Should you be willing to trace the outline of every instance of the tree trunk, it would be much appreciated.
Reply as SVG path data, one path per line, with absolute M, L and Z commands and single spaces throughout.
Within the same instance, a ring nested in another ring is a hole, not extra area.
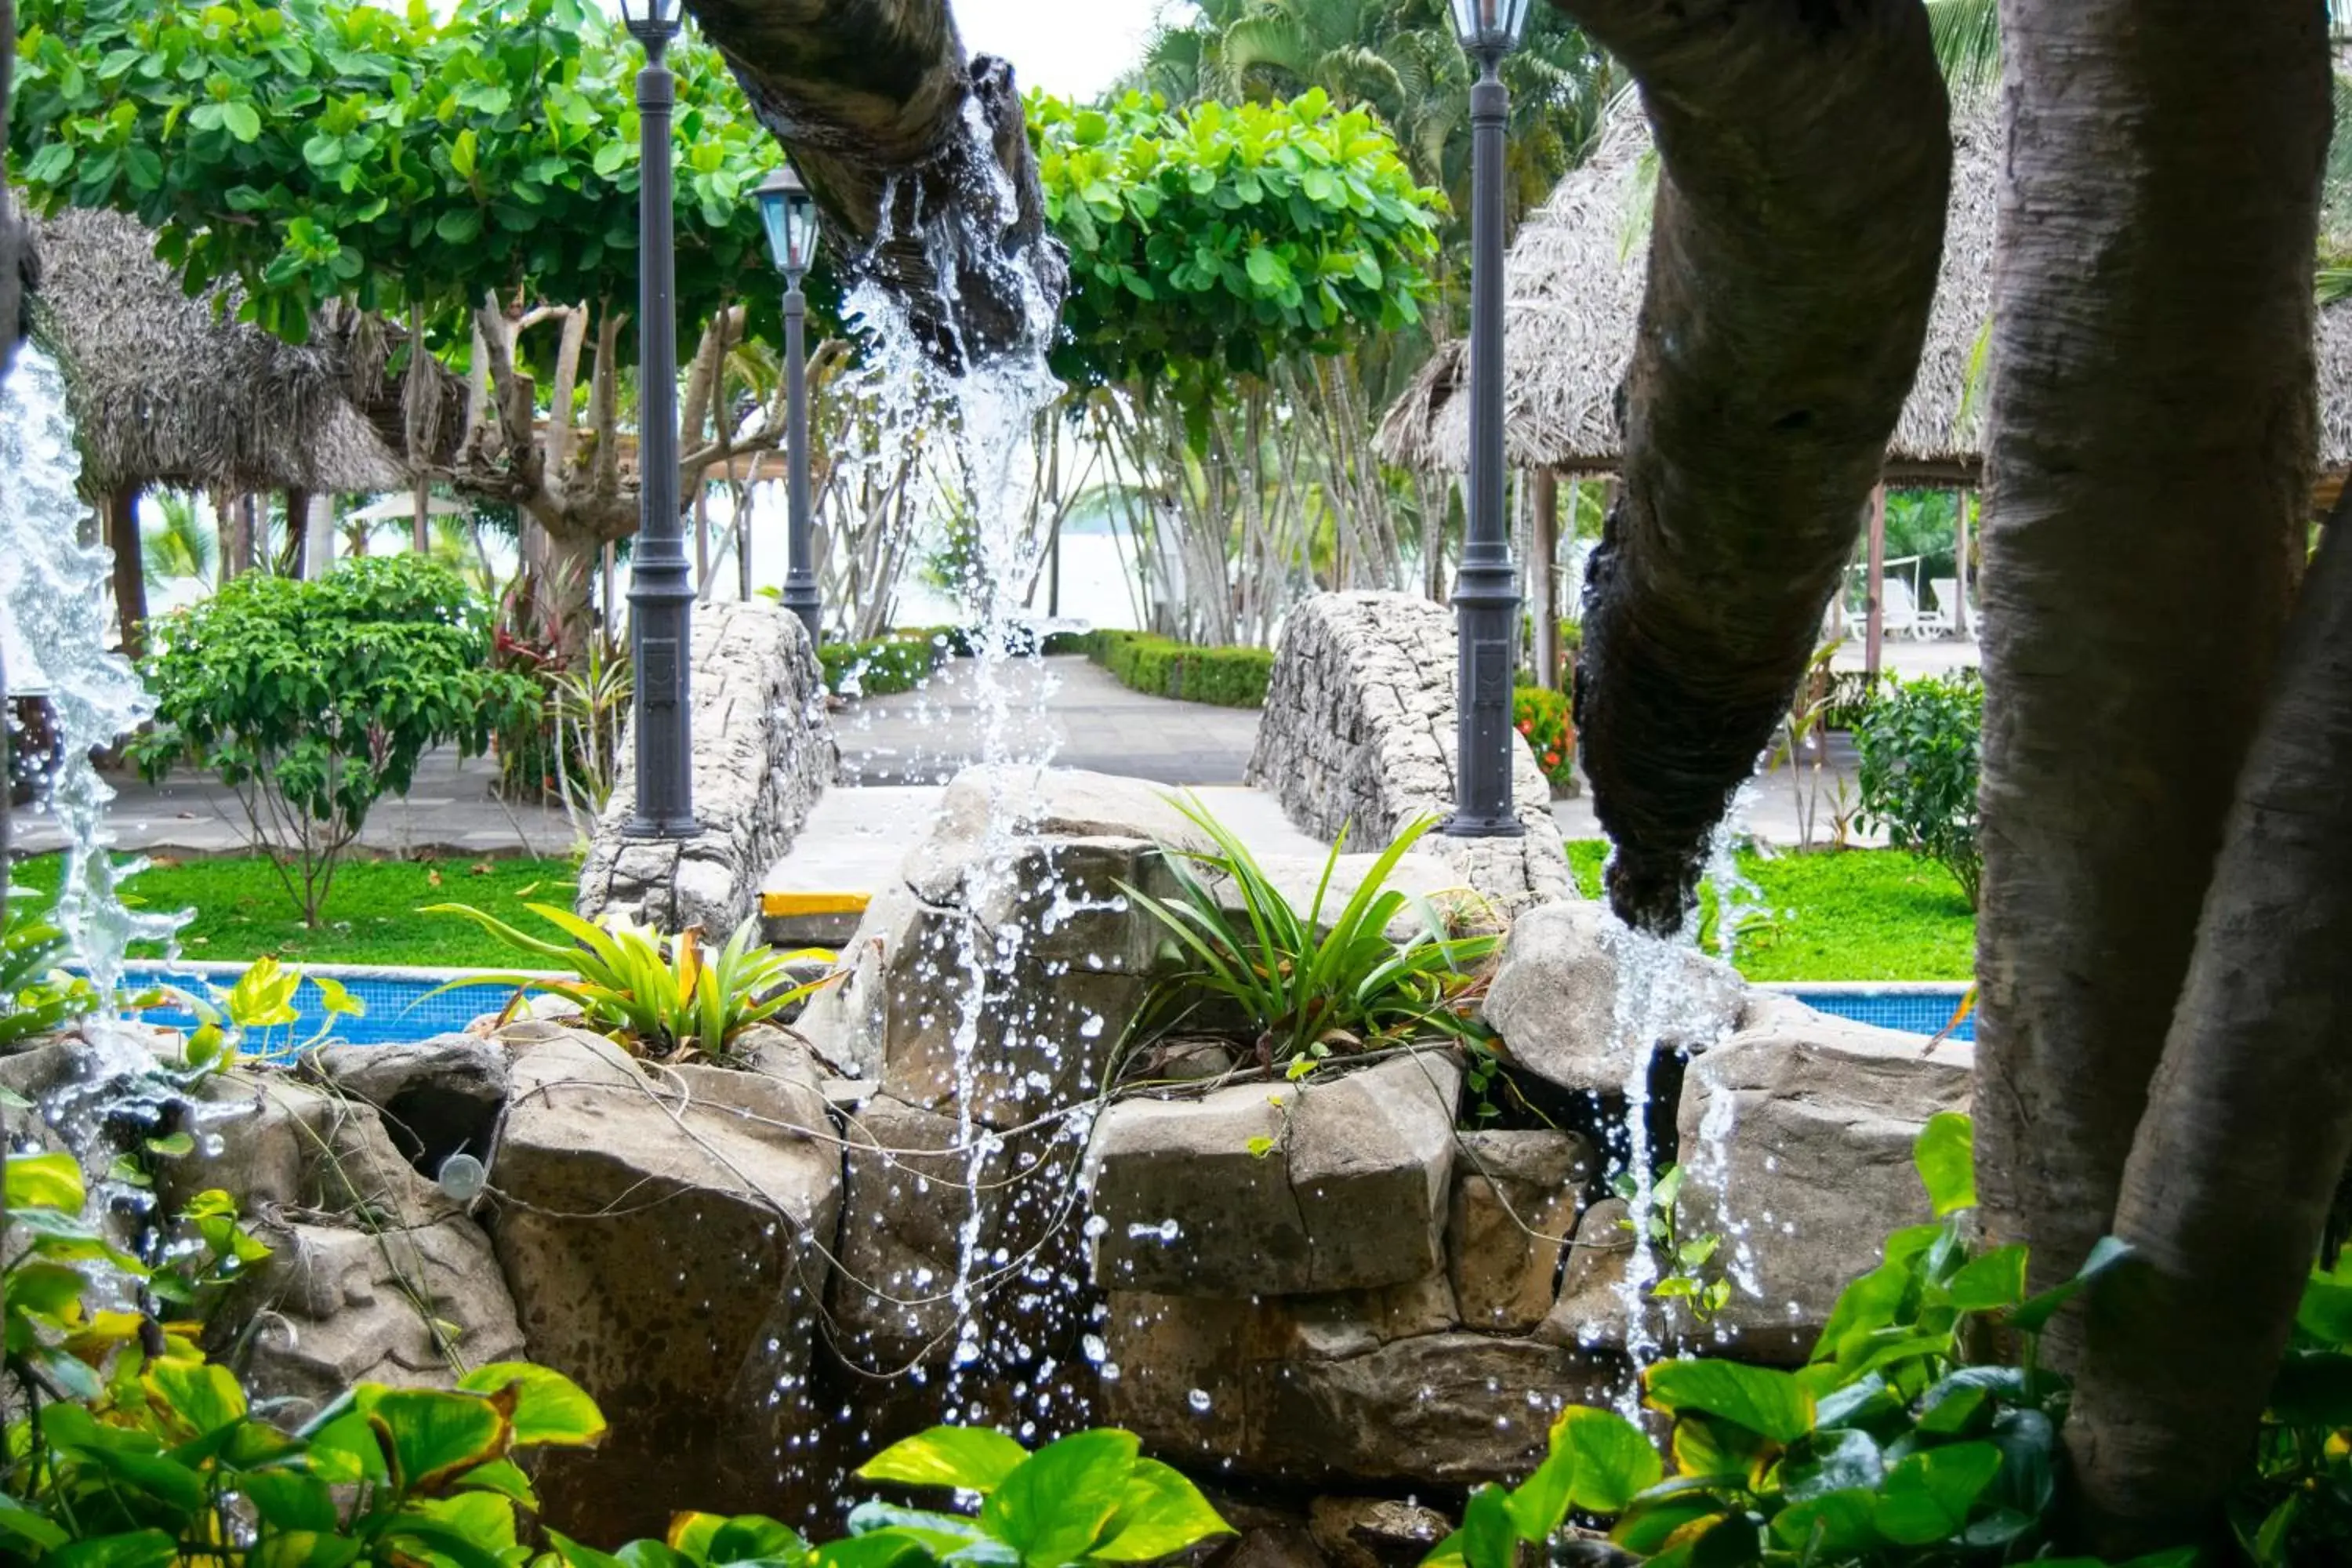
M 1536 671 L 1538 684 L 1551 689 L 1558 687 L 1560 674 L 1557 614 L 1558 593 L 1557 572 L 1559 510 L 1559 482 L 1556 473 L 1547 468 L 1535 475 L 1533 489 L 1533 516 L 1528 566 Z
M 1885 489 L 1883 483 L 1873 490 L 1869 502 L 1865 592 L 1865 676 L 1874 681 L 1882 673 L 1885 628 Z
M 1620 915 L 1653 931 L 1679 928 L 1695 904 L 1697 873 L 1731 791 L 1752 773 L 1809 662 L 1919 358 L 1940 258 L 1951 159 L 1946 99 L 1924 9 L 1916 0 L 1555 0 L 1640 79 L 1662 157 L 1647 287 L 1625 393 L 1624 498 L 1612 514 L 1588 578 L 1576 717 L 1599 818 L 1616 844 L 1609 891 Z
M 2342 526 L 2327 529 L 2281 661 L 2278 687 L 2251 751 L 2198 931 L 2196 951 L 2125 1174 L 2114 1230 L 2137 1249 L 2140 1260 L 2102 1288 L 2085 1326 L 2084 1358 L 2067 1434 L 2091 1545 L 2116 1559 L 2198 1536 L 2239 1474 L 2227 1457 L 2248 1455 L 2352 1142 L 2352 539 Z
M 26 226 L 16 212 L 12 189 L 0 181 L 0 376 L 5 376 L 17 346 L 29 330 L 25 315 L 26 301 L 37 279 L 37 258 L 33 250 Z M 0 0 L 0 157 L 6 153 L 11 69 L 16 53 L 16 34 L 13 0 Z M 5 803 L 0 803 L 0 816 L 5 816 Z
M 2002 0 L 2009 123 L 1981 539 L 1986 713 L 1981 798 L 1985 865 L 1979 942 L 1979 1133 L 1985 1226 L 1993 1241 L 2030 1241 L 2037 1284 L 2069 1275 L 2111 1223 L 2127 1154 L 2183 982 L 2226 816 L 2288 609 L 2315 438 L 2312 282 L 2321 164 L 2330 132 L 2330 79 L 2321 7 L 2291 0 L 2216 8 L 2201 0 Z M 2050 1338 L 2053 1360 L 2072 1363 L 2075 1325 L 2070 1315 Z
M 968 62 L 946 0 L 689 0 L 688 8 L 730 64 L 759 117 L 785 146 L 823 211 L 828 244 L 857 270 L 878 279 L 905 303 L 926 350 L 952 368 L 1028 342 L 1042 326 L 1031 310 L 1033 297 L 1055 319 L 1068 282 L 1066 258 L 1048 236 L 1022 106 L 1009 65 L 984 56 Z M 983 144 L 966 121 L 967 104 L 976 99 L 987 140 Z M 999 195 L 1009 184 L 1015 212 L 1008 223 Z M 953 276 L 943 289 L 937 265 L 943 257 Z
M 136 485 L 120 488 L 103 499 L 105 542 L 113 555 L 112 582 L 123 654 L 135 661 L 145 653 L 144 627 L 149 618 L 142 541 L 136 514 L 141 490 Z

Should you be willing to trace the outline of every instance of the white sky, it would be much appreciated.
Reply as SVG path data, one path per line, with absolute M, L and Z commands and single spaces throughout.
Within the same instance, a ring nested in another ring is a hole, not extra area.
M 1137 60 L 1165 0 L 950 0 L 958 25 L 969 52 L 996 54 L 1012 61 L 1022 89 L 1043 88 L 1058 96 L 1081 99 L 1096 96 Z M 1191 8 L 1176 0 L 1179 9 Z

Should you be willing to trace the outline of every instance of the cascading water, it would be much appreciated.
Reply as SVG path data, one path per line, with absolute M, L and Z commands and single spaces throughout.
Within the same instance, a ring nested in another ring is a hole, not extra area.
M 870 280 L 853 288 L 845 304 L 868 338 L 864 387 L 884 443 L 927 443 L 917 516 L 957 520 L 964 549 L 962 598 L 972 617 L 970 676 L 979 720 L 975 757 L 989 805 L 961 895 L 969 910 L 1004 904 L 1019 894 L 1018 838 L 1030 807 L 1025 780 L 1052 759 L 1051 728 L 1038 721 L 1055 683 L 1041 670 L 1023 667 L 1023 598 L 1041 563 L 1043 542 L 1030 536 L 1024 467 L 1036 423 L 1064 390 L 1046 363 L 1059 308 L 1028 270 L 1007 259 L 967 214 L 990 211 L 1008 229 L 1019 216 L 1016 192 L 992 155 L 969 160 L 993 183 L 989 197 L 919 224 L 940 291 L 941 319 L 957 320 L 956 278 L 967 267 L 985 267 L 1024 304 L 1025 326 L 1012 347 L 948 373 L 922 350 L 908 302 Z M 991 1242 L 983 1188 L 991 1163 L 1003 1157 L 1003 1139 L 975 1117 L 988 1051 L 1018 1037 L 1024 1054 L 1057 1060 L 1061 1047 L 1034 1019 L 1000 1016 L 1005 979 L 1023 961 L 1022 932 L 990 933 L 972 919 L 961 921 L 939 987 L 957 997 L 952 1030 L 956 1141 L 965 1173 L 953 1278 L 941 1291 L 931 1279 L 908 1282 L 922 1300 L 950 1302 L 955 1317 L 943 1401 L 949 1418 L 979 1422 L 991 1418 L 966 1382 L 973 1373 L 1036 1362 L 1039 1348 L 992 1325 L 985 1300 L 999 1289 L 1074 1294 L 1079 1281 L 1036 1279 L 1034 1268 Z M 983 149 L 992 134 L 976 100 L 967 105 L 964 132 Z M 1013 1390 L 1022 1408 L 1040 1418 L 1055 1415 L 1042 1389 Z M 1063 1121 L 1059 1141 L 1074 1156 L 1087 1135 L 1081 1119 Z M 1067 901 L 1058 888 L 1034 889 L 1057 907 Z M 1055 1194 L 1041 1192 L 1001 1200 L 1049 1202 Z M 1034 711 L 1015 711 L 1016 689 Z
M 55 920 L 102 998 L 113 998 L 132 942 L 170 940 L 186 917 L 132 910 L 118 889 L 142 863 L 117 863 L 105 810 L 116 793 L 99 773 L 92 756 L 148 719 L 152 706 L 130 662 L 106 649 L 105 587 L 111 565 L 109 552 L 78 542 L 78 525 L 86 510 L 76 490 L 79 467 L 61 370 L 45 352 L 26 344 L 0 390 L 0 605 L 10 625 L 7 676 L 12 692 L 46 697 L 52 713 L 57 762 L 38 801 L 64 830 L 68 847 Z

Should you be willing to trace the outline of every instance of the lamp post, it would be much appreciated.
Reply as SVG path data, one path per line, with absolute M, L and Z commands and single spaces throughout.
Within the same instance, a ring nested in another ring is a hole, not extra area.
M 756 193 L 775 264 L 786 280 L 783 312 L 788 405 L 788 568 L 781 600 L 806 626 L 812 648 L 821 641 L 822 597 L 814 569 L 813 520 L 811 513 L 804 331 L 805 300 L 801 283 L 819 247 L 815 202 L 795 172 L 787 164 L 772 174 Z
M 639 243 L 640 296 L 639 428 L 641 523 L 632 560 L 632 639 L 636 701 L 636 799 L 625 832 L 638 837 L 688 837 L 700 831 L 693 813 L 690 733 L 690 608 L 696 597 L 685 548 L 678 486 L 672 133 L 675 80 L 664 59 L 681 26 L 679 0 L 621 0 L 625 24 L 645 48 L 646 59 L 635 80 L 641 122 Z
M 1449 0 L 1462 44 L 1479 71 L 1470 97 L 1474 155 L 1470 436 L 1466 538 L 1456 582 L 1458 661 L 1457 805 L 1443 831 L 1463 837 L 1516 837 L 1526 832 L 1514 809 L 1511 708 L 1515 619 L 1520 601 L 1506 530 L 1504 501 L 1504 163 L 1508 97 L 1498 75 L 1501 58 L 1519 44 L 1530 0 Z

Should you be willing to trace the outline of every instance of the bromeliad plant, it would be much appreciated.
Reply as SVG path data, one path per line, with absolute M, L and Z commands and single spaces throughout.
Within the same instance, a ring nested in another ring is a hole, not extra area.
M 539 959 L 571 976 L 518 972 L 466 977 L 437 987 L 429 996 L 467 987 L 496 985 L 562 996 L 577 1004 L 588 1026 L 610 1037 L 635 1054 L 668 1061 L 704 1058 L 724 1062 L 743 1033 L 814 994 L 835 977 L 794 984 L 791 966 L 801 961 L 832 962 L 834 955 L 815 949 L 784 953 L 761 943 L 756 921 L 746 921 L 714 956 L 693 929 L 673 937 L 617 921 L 600 925 L 558 907 L 532 903 L 526 907 L 568 941 L 535 937 L 469 905 L 430 905 L 423 913 L 464 917 L 513 949 Z
M 2030 1560 L 2093 1568 L 2092 1559 L 2046 1557 L 2058 1486 L 2057 1432 L 2068 1395 L 2065 1381 L 2036 1365 L 2037 1336 L 2069 1298 L 2128 1256 L 2117 1243 L 2102 1244 L 2073 1281 L 2029 1297 L 2023 1247 L 1974 1247 L 1967 1214 L 1976 1204 L 1970 1123 L 1948 1113 L 1927 1123 L 1914 1154 L 1937 1217 L 1889 1237 L 1881 1266 L 1853 1282 L 1839 1300 L 1806 1367 L 1793 1372 L 1701 1358 L 1659 1363 L 1643 1378 L 1644 1403 L 1673 1419 L 1674 1476 L 1640 1430 L 1614 1412 L 1572 1407 L 1553 1429 L 1549 1458 L 1520 1488 L 1487 1487 L 1472 1498 L 1462 1530 L 1432 1556 L 1431 1568 L 1514 1568 L 1521 1542 L 1547 1544 L 1574 1512 L 1615 1518 L 1611 1541 L 1657 1568 L 1756 1564 L 1841 1568 L 1993 1564 Z M 1969 1354 L 1979 1325 L 2001 1330 L 2024 1348 L 2018 1364 L 1989 1364 Z M 2187 1568 L 2193 1550 L 2140 1559 L 2138 1568 Z
M 1162 846 L 1160 856 L 1177 883 L 1177 897 L 1165 901 L 1123 882 L 1122 890 L 1163 927 L 1175 971 L 1155 987 L 1134 1021 L 1137 1038 L 1151 1038 L 1181 1026 L 1205 1000 L 1237 1007 L 1251 1030 L 1262 1064 L 1303 1069 L 1333 1054 L 1352 1054 L 1433 1036 L 1482 1040 L 1485 1031 L 1476 1017 L 1476 991 L 1502 939 L 1493 934 L 1456 934 L 1431 900 L 1388 886 L 1402 858 L 1433 826 L 1433 818 L 1414 822 L 1378 858 L 1342 908 L 1326 915 L 1346 835 L 1333 846 L 1308 908 L 1298 910 L 1236 837 L 1193 800 L 1173 803 L 1215 846 L 1208 850 Z M 1402 940 L 1390 934 L 1391 927 L 1410 913 L 1419 928 Z

